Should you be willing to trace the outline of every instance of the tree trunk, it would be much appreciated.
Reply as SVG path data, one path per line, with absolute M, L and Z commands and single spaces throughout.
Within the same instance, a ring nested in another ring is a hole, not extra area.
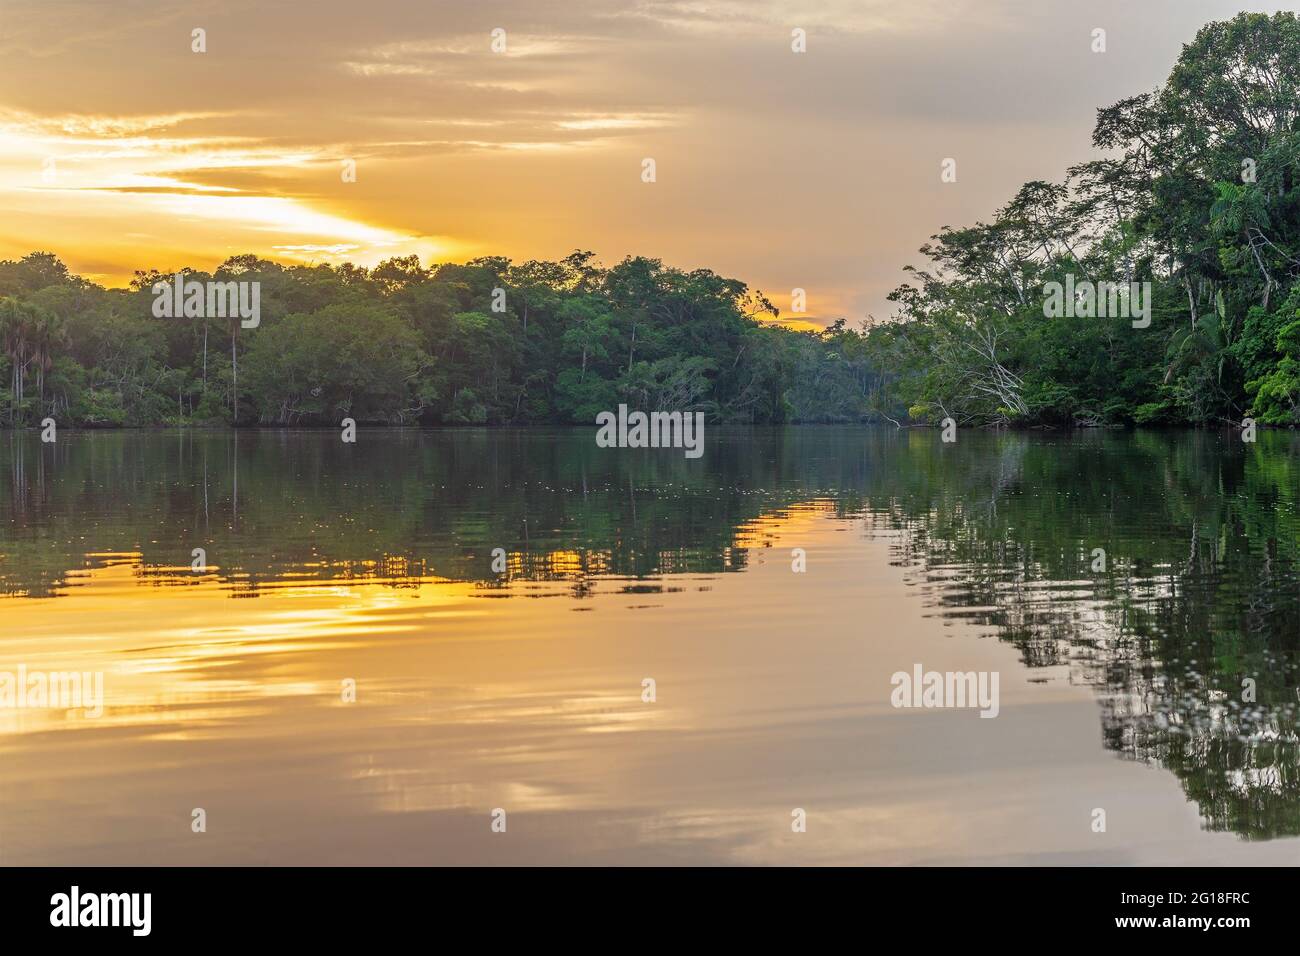
M 233 416 L 232 425 L 237 425 L 238 417 L 238 391 L 236 335 L 234 330 L 235 326 L 232 325 L 232 400 Z

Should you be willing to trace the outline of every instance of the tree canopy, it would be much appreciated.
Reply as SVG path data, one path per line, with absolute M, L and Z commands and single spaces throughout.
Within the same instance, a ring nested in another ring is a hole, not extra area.
M 1106 155 L 1074 167 L 1064 183 L 1029 182 L 986 223 L 943 231 L 921 250 L 932 262 L 892 295 L 900 310 L 893 323 L 868 333 L 884 347 L 899 347 L 898 396 L 917 418 L 951 417 L 962 422 L 1001 424 L 1208 423 L 1254 418 L 1288 427 L 1300 423 L 1300 206 L 1300 125 L 1300 24 L 1293 13 L 1242 14 L 1229 21 L 1207 24 L 1184 49 L 1163 87 L 1099 109 L 1092 142 Z M 1136 329 L 1128 316 L 1045 315 L 1044 286 L 1068 278 L 1073 282 L 1150 283 L 1151 324 Z
M 82 426 L 206 423 L 289 425 L 337 423 L 341 417 L 393 424 L 478 424 L 591 423 L 596 413 L 623 403 L 662 410 L 705 411 L 716 421 L 779 422 L 793 417 L 787 397 L 803 349 L 816 351 L 822 337 L 762 323 L 778 312 L 764 296 L 708 270 L 680 271 L 651 258 L 630 258 L 606 270 L 588 252 L 578 251 L 559 261 L 514 263 L 501 256 L 423 267 L 415 256 L 388 260 L 369 270 L 351 265 L 286 266 L 250 255 L 232 257 L 212 273 L 183 269 L 185 282 L 258 282 L 261 312 L 256 327 L 244 327 L 238 317 L 159 318 L 153 314 L 154 283 L 172 284 L 172 273 L 139 270 L 128 289 L 104 289 L 70 274 L 57 258 L 44 252 L 0 263 L 0 326 L 7 393 L 0 393 L 0 420 L 18 426 L 48 416 Z

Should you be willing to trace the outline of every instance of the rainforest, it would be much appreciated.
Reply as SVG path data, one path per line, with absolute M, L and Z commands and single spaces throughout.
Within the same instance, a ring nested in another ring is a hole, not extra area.
M 1098 108 L 1092 138 L 1095 149 L 1058 182 L 1028 181 L 985 221 L 942 228 L 921 249 L 922 263 L 903 266 L 890 317 L 838 318 L 814 332 L 788 327 L 768 295 L 705 268 L 684 269 L 641 255 L 606 266 L 584 249 L 550 262 L 494 256 L 425 265 L 413 254 L 372 266 L 282 264 L 250 254 L 230 257 L 209 273 L 182 263 L 140 269 L 127 288 L 105 288 L 78 277 L 51 251 L 0 262 L 0 326 L 4 344 L 0 423 L 30 427 L 48 416 L 73 427 L 336 424 L 343 417 L 395 425 L 591 424 L 599 412 L 624 404 L 640 410 L 703 412 L 711 423 L 869 423 L 1019 427 L 1219 425 L 1250 419 L 1290 428 L 1300 422 L 1300 27 L 1294 13 L 1246 14 L 1204 26 L 1180 54 L 1162 86 Z M 254 282 L 261 294 L 261 325 L 245 329 L 233 318 L 154 317 L 150 290 L 177 272 L 196 282 Z M 1146 294 L 1138 324 L 1122 308 L 1089 318 L 1072 308 L 1044 308 L 1049 289 L 1140 286 Z

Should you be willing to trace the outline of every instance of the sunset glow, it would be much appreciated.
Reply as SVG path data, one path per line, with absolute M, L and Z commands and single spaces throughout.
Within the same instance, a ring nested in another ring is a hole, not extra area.
M 417 254 L 425 264 L 488 255 L 553 259 L 583 247 L 611 265 L 627 255 L 651 255 L 683 268 L 708 267 L 762 289 L 798 328 L 891 314 L 886 297 L 937 225 L 984 216 L 1026 177 L 1057 178 L 1083 145 L 1096 90 L 1040 70 L 1026 32 L 1067 27 L 1013 17 L 1005 3 L 667 3 L 599 3 L 575 10 L 509 3 L 483 11 L 472 5 L 318 2 L 306 18 L 295 4 L 189 2 L 151 11 L 146 31 L 118 4 L 5 0 L 0 108 L 0 257 L 48 249 L 92 281 L 121 286 L 138 267 L 209 269 L 231 255 L 251 252 L 281 261 L 374 264 L 391 256 Z M 1159 52 L 1113 51 L 1104 81 L 1124 90 L 1153 82 L 1187 30 L 1172 24 L 1158 33 Z M 957 152 L 964 176 L 939 200 L 936 163 Z M 796 24 L 808 31 L 816 57 L 776 57 Z M 930 80 L 898 88 L 905 61 L 925 62 Z M 638 179 L 643 157 L 658 160 L 659 180 L 651 187 Z M 1124 5 L 1105 3 L 1117 21 L 1155 16 Z M 807 289 L 807 314 L 790 313 L 790 289 Z M 959 39 L 977 28 L 985 32 L 978 52 Z M 195 28 L 206 30 L 206 53 L 191 52 Z M 342 163 L 356 161 L 356 182 L 342 182 Z M 1011 156 L 995 144 L 1009 136 L 1023 148 Z M 493 53 L 492 29 L 505 30 L 504 50 Z

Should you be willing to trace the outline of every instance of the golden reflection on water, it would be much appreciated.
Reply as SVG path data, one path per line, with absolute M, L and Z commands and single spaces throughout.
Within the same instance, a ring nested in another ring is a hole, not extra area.
M 183 567 L 143 569 L 139 554 L 97 554 L 57 598 L 4 600 L 0 669 L 104 671 L 106 704 L 102 718 L 45 710 L 0 711 L 0 861 L 7 863 L 875 863 L 1183 860 L 1199 855 L 1279 860 L 1293 853 L 1283 841 L 1250 849 L 1226 834 L 1202 834 L 1172 779 L 1102 753 L 1091 692 L 1060 679 L 1030 683 L 1015 651 L 975 625 L 933 619 L 891 560 L 887 542 L 815 501 L 762 516 L 739 529 L 733 547 L 750 552 L 744 573 L 666 575 L 648 580 L 608 576 L 598 554 L 507 555 L 507 579 L 542 561 L 554 580 L 511 580 L 499 587 L 434 578 L 279 579 L 247 598 L 213 566 L 200 576 Z M 890 709 L 889 674 L 918 662 L 1002 672 L 1002 715 L 989 722 L 968 711 L 909 713 Z M 1100 841 L 1087 824 L 1089 807 L 1109 808 L 1111 831 Z M 490 832 L 490 812 L 499 806 L 509 813 L 507 834 Z M 808 811 L 808 833 L 791 832 L 792 809 Z M 208 833 L 189 830 L 194 807 L 206 809 Z M 792 573 L 791 548 L 807 552 L 808 571 Z M 642 701 L 643 679 L 656 680 L 657 700 Z M 356 681 L 356 703 L 342 699 L 346 680 Z

